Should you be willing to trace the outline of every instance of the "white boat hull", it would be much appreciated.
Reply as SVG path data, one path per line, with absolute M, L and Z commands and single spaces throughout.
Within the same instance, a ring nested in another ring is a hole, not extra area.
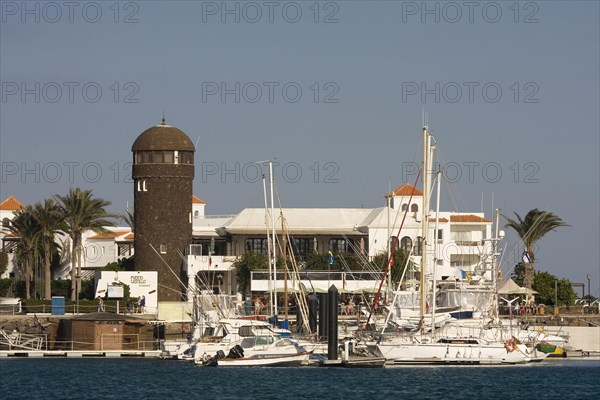
M 307 364 L 310 355 L 309 351 L 301 354 L 262 356 L 258 355 L 250 357 L 236 358 L 238 359 L 230 358 L 219 359 L 216 364 L 220 367 L 267 367 L 298 366 Z
M 382 356 L 386 358 L 386 363 L 398 365 L 405 364 L 463 364 L 482 365 L 511 364 L 524 363 L 530 361 L 529 357 L 519 351 L 508 352 L 504 346 L 496 345 L 461 344 L 441 343 L 409 344 L 379 343 L 377 347 Z

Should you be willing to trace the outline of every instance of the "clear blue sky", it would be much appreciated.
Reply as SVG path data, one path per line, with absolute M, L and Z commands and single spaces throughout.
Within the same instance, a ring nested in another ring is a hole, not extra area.
M 374 207 L 383 205 L 388 185 L 397 186 L 415 177 L 406 173 L 419 149 L 422 108 L 426 110 L 442 155 L 449 183 L 442 198 L 443 210 L 479 211 L 483 200 L 485 213 L 491 215 L 492 201 L 506 213 L 524 214 L 534 207 L 555 212 L 572 226 L 551 233 L 539 243 L 537 268 L 587 284 L 586 273 L 593 275 L 592 293 L 599 294 L 599 108 L 599 3 L 595 1 L 477 2 L 470 8 L 462 2 L 400 2 L 384 1 L 292 2 L 182 2 L 151 1 L 123 2 L 79 2 L 70 7 L 60 2 L 1 2 L 0 73 L 2 84 L 0 120 L 2 176 L 1 198 L 12 195 L 29 204 L 76 186 L 93 189 L 95 194 L 113 202 L 112 211 L 121 211 L 132 202 L 133 187 L 129 180 L 132 143 L 140 132 L 159 122 L 164 110 L 168 122 L 185 131 L 197 144 L 194 193 L 206 201 L 209 214 L 235 213 L 244 208 L 261 206 L 255 161 L 278 158 L 275 178 L 284 207 Z M 517 241 L 511 232 L 506 241 Z

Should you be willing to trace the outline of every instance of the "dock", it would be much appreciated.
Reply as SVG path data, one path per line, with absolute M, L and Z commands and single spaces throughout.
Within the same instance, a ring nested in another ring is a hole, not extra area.
M 385 358 L 381 357 L 356 357 L 352 356 L 346 359 L 342 359 L 330 360 L 326 359 L 321 362 L 318 366 L 325 367 L 331 367 L 354 368 L 383 368 L 385 364 Z
M 126 358 L 156 358 L 160 356 L 161 352 L 160 350 L 146 350 L 142 351 L 134 350 L 112 350 L 100 351 L 78 350 L 69 350 L 65 351 L 59 350 L 26 350 L 16 349 L 14 350 L 0 350 L 0 358 L 85 358 Z

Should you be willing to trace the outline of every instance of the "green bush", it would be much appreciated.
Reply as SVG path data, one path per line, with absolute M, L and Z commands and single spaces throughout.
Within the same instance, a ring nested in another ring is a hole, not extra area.
M 71 281 L 70 279 L 68 280 L 56 280 L 52 281 L 51 288 L 52 288 L 51 292 L 52 296 L 61 296 L 66 298 L 70 298 L 71 288 Z
M 14 297 L 25 298 L 25 281 L 20 281 L 13 278 L 0 279 L 0 297 L 7 297 L 12 294 Z M 53 280 L 51 286 L 52 290 L 51 292 L 52 296 L 59 296 L 67 298 L 70 298 L 71 288 L 71 280 Z M 80 295 L 80 300 L 85 299 L 94 300 L 94 288 L 95 290 L 94 279 L 90 280 L 83 280 Z M 127 288 L 125 290 L 127 293 Z
M 0 279 L 0 297 L 8 297 L 8 295 L 15 280 L 12 278 L 2 278 L 4 279 Z
M 22 309 L 24 313 L 51 313 L 51 300 L 30 299 L 28 300 L 22 300 Z M 78 312 L 81 314 L 97 312 L 98 310 L 99 303 L 97 299 L 80 299 L 78 304 L 79 304 Z M 65 298 L 65 313 L 69 314 L 77 312 L 77 302 Z M 117 308 L 117 300 L 111 300 L 105 300 L 105 311 L 108 312 L 115 313 Z M 126 300 L 119 300 L 119 310 L 122 314 L 125 310 L 127 302 Z
M 0 251 L 0 275 L 1 275 L 6 272 L 6 271 L 8 267 L 8 253 L 4 251 Z
M 245 293 L 249 292 L 250 286 L 250 279 L 251 271 L 253 270 L 268 269 L 268 259 L 266 255 L 251 252 L 247 252 L 238 258 L 232 265 L 236 270 L 238 292 Z

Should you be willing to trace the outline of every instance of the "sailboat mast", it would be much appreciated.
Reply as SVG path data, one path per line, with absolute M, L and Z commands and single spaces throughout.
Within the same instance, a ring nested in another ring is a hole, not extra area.
M 288 302 L 289 304 L 288 297 L 288 278 L 287 255 L 287 235 L 285 229 L 283 215 L 282 211 L 280 211 L 281 222 L 282 232 L 282 249 L 284 276 L 284 311 L 285 319 L 288 320 Z
M 392 251 L 394 251 L 394 247 L 395 243 L 391 243 L 391 232 L 390 217 L 390 213 L 391 203 L 390 205 L 392 195 L 391 188 L 391 184 L 389 184 L 389 188 L 388 193 L 386 196 L 387 220 L 387 249 L 388 261 Z M 392 288 L 392 282 L 391 278 L 392 274 L 392 271 L 389 271 L 388 276 L 388 293 Z M 386 291 L 386 300 L 388 299 L 388 295 Z
M 268 289 L 270 302 L 271 306 L 273 304 L 272 277 L 272 267 L 271 260 L 272 248 L 270 235 L 269 230 L 269 215 L 267 199 L 266 184 L 266 179 L 264 173 L 262 177 L 263 189 L 264 202 L 265 214 L 265 223 L 267 236 L 268 256 Z
M 492 242 L 493 246 L 492 247 L 493 254 L 492 255 L 492 283 L 494 290 L 494 297 L 495 295 L 494 304 L 495 304 L 494 309 L 495 317 L 499 319 L 499 306 L 498 283 L 498 275 L 497 256 L 499 237 L 499 225 L 500 209 L 498 208 L 494 211 L 496 212 L 495 219 L 495 229 L 494 238 Z
M 272 303 L 273 310 L 272 315 L 277 315 L 278 306 L 277 301 L 277 280 L 276 255 L 277 251 L 276 240 L 275 224 L 274 211 L 274 190 L 273 167 L 273 162 L 269 160 L 270 186 L 271 214 L 272 218 L 271 220 L 272 234 L 272 241 L 273 251 L 272 255 L 273 259 L 273 271 L 274 293 L 273 295 L 274 299 Z
M 422 216 L 421 220 L 422 224 L 422 237 L 420 245 L 421 256 L 420 291 L 420 326 L 422 331 L 424 331 L 424 318 L 426 306 L 426 243 L 427 218 L 428 200 L 428 178 L 429 168 L 428 164 L 429 150 L 429 137 L 426 124 L 423 128 L 423 173 L 422 180 L 423 186 L 422 209 Z
M 432 331 L 436 330 L 435 329 L 435 322 L 436 300 L 436 279 L 438 256 L 438 240 L 439 218 L 440 195 L 441 172 L 438 168 L 436 175 L 436 206 L 434 234 L 433 233 L 434 249 L 432 287 Z

